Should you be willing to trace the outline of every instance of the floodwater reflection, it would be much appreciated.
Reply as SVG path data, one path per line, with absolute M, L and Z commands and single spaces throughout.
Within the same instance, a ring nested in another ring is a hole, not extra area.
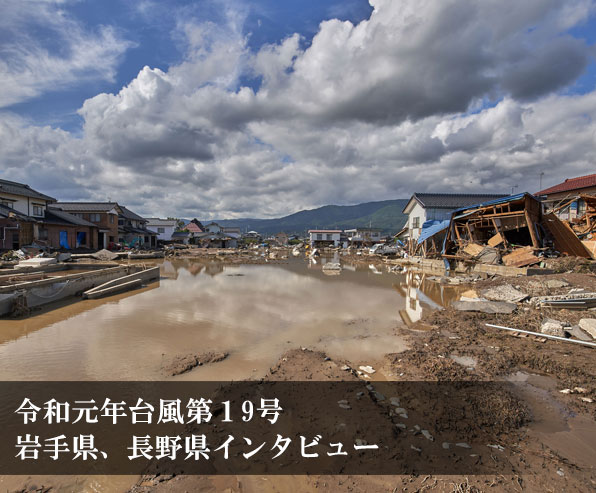
M 26 320 L 0 320 L 0 375 L 3 380 L 151 380 L 167 378 L 161 369 L 164 361 L 179 355 L 209 351 L 228 351 L 230 355 L 226 361 L 202 367 L 175 378 L 209 380 L 256 378 L 265 374 L 285 350 L 301 346 L 323 350 L 333 358 L 345 358 L 356 364 L 371 362 L 389 352 L 397 352 L 407 348 L 396 328 L 419 317 L 423 308 L 446 303 L 444 287 L 409 274 L 396 274 L 371 270 L 368 265 L 352 265 L 337 276 L 325 276 L 322 270 L 325 258 L 315 264 L 301 258 L 291 259 L 284 263 L 264 265 L 225 265 L 217 261 L 165 260 L 161 263 L 162 280 L 152 288 L 91 302 L 84 301 L 36 315 Z

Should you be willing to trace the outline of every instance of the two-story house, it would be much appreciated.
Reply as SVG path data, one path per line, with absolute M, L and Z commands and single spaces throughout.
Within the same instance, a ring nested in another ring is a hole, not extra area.
M 357 228 L 353 229 L 349 229 L 344 231 L 347 238 L 350 246 L 372 245 L 381 241 L 381 234 L 382 230 L 375 228 Z
M 452 212 L 457 209 L 508 196 L 508 194 L 456 194 L 434 193 L 414 193 L 404 208 L 402 212 L 408 216 L 407 226 L 409 239 L 417 240 L 425 222 L 430 221 L 442 221 L 450 219 Z
M 94 224 L 99 228 L 98 241 L 99 248 L 112 248 L 115 244 L 119 244 L 132 247 L 152 247 L 156 246 L 157 233 L 146 228 L 147 220 L 115 202 L 59 202 L 55 205 L 62 210 Z
M 62 210 L 94 224 L 98 227 L 98 249 L 108 248 L 118 242 L 118 218 L 122 211 L 119 205 L 115 202 L 59 202 L 55 205 Z
M 596 196 L 596 174 L 589 175 L 566 179 L 565 181 L 540 191 L 535 194 L 535 196 L 544 197 L 543 203 L 545 211 L 555 211 L 559 218 L 566 220 L 572 220 L 583 216 L 586 211 L 586 200 L 580 195 L 591 195 Z
M 320 230 L 308 230 L 309 240 L 311 248 L 337 247 L 341 245 L 342 241 L 343 231 L 341 230 L 326 230 L 322 229 Z
M 32 189 L 29 185 L 0 179 L 0 249 L 15 249 L 34 243 L 44 246 L 67 249 L 78 248 L 97 248 L 97 229 L 96 225 L 63 211 L 58 207 L 54 198 Z
M 157 233 L 157 240 L 163 242 L 168 242 L 172 240 L 172 234 L 176 231 L 177 223 L 177 219 L 146 218 L 147 222 L 147 228 Z

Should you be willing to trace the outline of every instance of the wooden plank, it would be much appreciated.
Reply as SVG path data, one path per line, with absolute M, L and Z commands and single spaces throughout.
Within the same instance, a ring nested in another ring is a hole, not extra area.
M 534 255 L 532 247 L 526 247 L 524 248 L 520 248 L 509 254 L 502 257 L 502 261 L 506 266 L 515 267 L 521 267 L 534 264 L 540 262 L 540 259 Z
M 596 259 L 596 241 L 592 240 L 586 240 L 582 241 L 583 244 L 592 256 L 592 259 Z
M 463 248 L 463 251 L 468 254 L 474 257 L 478 255 L 482 251 L 484 247 L 480 245 L 474 243 L 470 243 Z
M 499 232 L 492 237 L 487 241 L 488 246 L 494 247 L 502 243 L 503 243 L 503 238 L 501 234 Z
M 574 232 L 568 224 L 562 221 L 555 215 L 551 213 L 544 216 L 544 224 L 546 225 L 553 236 L 556 249 L 560 252 L 568 255 L 586 258 L 591 258 L 591 254 Z
M 525 213 L 526 220 L 527 226 L 528 229 L 531 237 L 532 243 L 534 248 L 538 248 L 540 247 L 535 230 L 534 229 L 534 222 L 532 219 L 528 210 L 526 210 Z

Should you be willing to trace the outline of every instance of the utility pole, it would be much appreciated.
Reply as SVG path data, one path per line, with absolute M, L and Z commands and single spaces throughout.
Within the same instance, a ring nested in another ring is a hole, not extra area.
M 542 180 L 545 173 L 542 171 L 541 170 L 539 177 L 539 191 L 542 191 Z
M 515 194 L 514 193 L 514 190 L 519 187 L 517 186 L 519 185 L 515 185 L 511 187 L 511 195 Z

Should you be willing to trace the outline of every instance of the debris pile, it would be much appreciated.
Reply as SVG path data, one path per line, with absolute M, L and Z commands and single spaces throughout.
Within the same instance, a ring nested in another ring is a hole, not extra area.
M 541 203 L 534 197 L 527 193 L 517 195 L 491 201 L 483 204 L 454 211 L 448 225 L 436 234 L 444 234 L 443 248 L 440 253 L 443 258 L 471 263 L 500 264 L 511 267 L 525 267 L 541 263 L 546 258 L 566 255 L 590 258 L 589 252 L 569 224 L 561 220 L 553 213 L 543 214 Z M 433 240 L 432 236 L 425 239 L 426 243 Z

